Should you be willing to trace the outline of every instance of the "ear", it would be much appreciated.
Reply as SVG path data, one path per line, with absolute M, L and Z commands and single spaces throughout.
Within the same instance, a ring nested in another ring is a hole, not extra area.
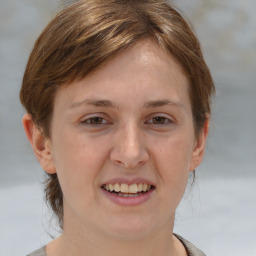
M 209 116 L 207 116 L 207 120 L 206 120 L 202 129 L 198 137 L 195 142 L 195 146 L 193 150 L 192 157 L 190 165 L 190 171 L 192 171 L 196 169 L 201 163 L 202 162 L 205 150 L 206 140 L 208 135 L 209 127 Z
M 30 143 L 34 151 L 35 155 L 41 166 L 46 172 L 51 174 L 56 173 L 52 155 L 52 149 L 50 139 L 45 137 L 42 132 L 33 121 L 29 113 L 25 114 L 22 120 L 25 132 Z

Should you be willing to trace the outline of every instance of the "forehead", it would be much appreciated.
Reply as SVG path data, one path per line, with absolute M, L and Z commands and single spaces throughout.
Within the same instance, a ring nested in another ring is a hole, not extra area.
M 154 100 L 153 98 L 162 97 L 167 91 L 172 98 L 172 100 L 178 100 L 182 93 L 188 94 L 188 80 L 183 71 L 181 66 L 174 57 L 165 51 L 156 43 L 150 40 L 144 40 L 134 45 L 127 50 L 108 61 L 103 65 L 79 81 L 75 81 L 61 88 L 57 94 L 61 94 L 73 102 L 83 100 L 84 97 L 90 98 L 101 97 L 110 97 L 118 99 L 132 97 L 135 95 L 143 93 L 147 100 Z M 143 98 L 138 98 L 138 100 L 143 100 Z
M 163 76 L 166 70 L 168 74 L 174 75 L 175 72 L 178 75 L 173 76 L 173 79 L 179 76 L 183 76 L 184 80 L 186 77 L 182 67 L 174 57 L 164 49 L 159 46 L 159 44 L 152 40 L 142 40 L 137 43 L 107 62 L 95 72 L 99 74 L 99 79 L 101 74 L 105 76 L 105 75 L 109 74 L 111 77 L 111 73 L 117 73 L 114 75 L 124 75 L 124 72 L 120 73 L 119 70 L 121 66 L 123 70 L 132 71 L 136 74 L 144 71 L 147 72 L 152 71 L 152 73 L 148 73 L 148 75 L 153 75 L 161 70 L 163 71 L 161 73 Z M 140 70 L 135 69 L 139 66 Z M 88 78 L 94 74 L 88 75 Z M 129 78 L 132 79 L 132 77 Z

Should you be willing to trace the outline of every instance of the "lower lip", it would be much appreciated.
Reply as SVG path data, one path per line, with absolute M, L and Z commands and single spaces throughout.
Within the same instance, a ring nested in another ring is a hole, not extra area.
M 102 188 L 101 189 L 105 196 L 113 202 L 119 205 L 126 206 L 134 206 L 142 204 L 149 200 L 152 195 L 155 189 L 152 189 L 146 193 L 144 193 L 140 195 L 132 197 L 127 197 L 116 195 L 118 194 L 108 192 Z

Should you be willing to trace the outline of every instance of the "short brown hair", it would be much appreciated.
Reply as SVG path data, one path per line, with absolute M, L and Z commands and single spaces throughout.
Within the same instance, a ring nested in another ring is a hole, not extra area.
M 31 53 L 24 75 L 20 96 L 21 102 L 31 116 L 35 124 L 41 128 L 46 137 L 50 137 L 50 127 L 53 110 L 54 99 L 57 89 L 64 84 L 68 84 L 76 79 L 81 79 L 104 63 L 139 41 L 147 38 L 155 41 L 164 49 L 177 59 L 190 81 L 190 95 L 196 136 L 204 124 L 210 111 L 210 97 L 214 90 L 214 84 L 209 70 L 204 60 L 198 39 L 188 24 L 175 8 L 163 0 L 81 0 L 62 10 L 48 25 L 37 40 Z M 62 192 L 56 174 L 50 174 L 46 184 L 46 198 L 57 217 L 62 228 L 63 210 Z

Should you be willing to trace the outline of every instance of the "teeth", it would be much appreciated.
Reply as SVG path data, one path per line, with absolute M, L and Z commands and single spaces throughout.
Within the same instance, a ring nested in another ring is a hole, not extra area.
M 137 184 L 133 184 L 129 186 L 129 193 L 137 193 L 138 192 L 138 188 Z
M 129 189 L 129 188 L 128 184 L 121 184 L 121 192 L 123 193 L 127 193 Z
M 114 186 L 112 184 L 108 184 L 109 186 L 109 188 L 106 187 L 106 190 L 108 190 L 112 192 L 114 190 Z
M 135 194 L 131 194 L 123 193 L 125 194 L 121 193 L 118 193 L 118 196 L 127 197 L 135 197 L 141 195 L 137 193 Z
M 110 192 L 114 191 L 117 193 L 122 194 L 120 193 L 132 194 L 136 194 L 142 192 L 142 191 L 145 192 L 149 191 L 151 189 L 151 185 L 147 184 L 141 184 L 143 183 L 137 184 L 130 184 L 132 185 L 125 184 L 121 183 L 123 184 L 114 183 L 116 184 L 108 184 L 104 185 L 105 190 L 110 191 Z
M 114 184 L 114 191 L 116 192 L 120 192 L 120 185 L 118 184 Z

